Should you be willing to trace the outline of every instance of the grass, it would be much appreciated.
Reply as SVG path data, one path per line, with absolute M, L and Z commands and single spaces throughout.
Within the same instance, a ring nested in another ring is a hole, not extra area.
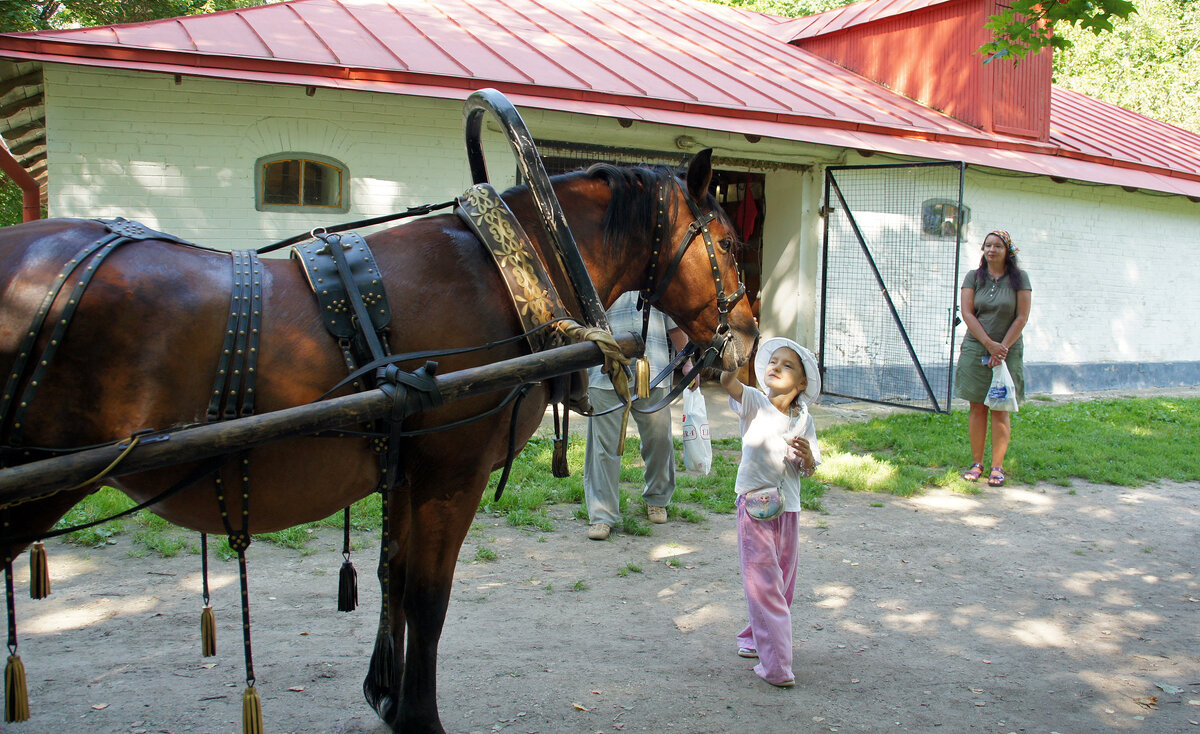
M 199 533 L 182 529 L 145 510 L 66 535 L 63 540 L 76 545 L 90 547 L 106 544 L 116 535 L 133 532 L 132 556 L 143 556 L 151 552 L 163 557 L 172 557 L 180 553 L 199 554 L 201 549 Z M 103 487 L 76 506 L 55 524 L 55 528 L 64 528 L 87 523 L 117 514 L 136 504 L 113 487 Z M 320 527 L 342 529 L 343 513 L 338 512 L 324 519 L 275 532 L 254 535 L 253 539 L 294 549 L 305 555 L 314 552 L 309 545 Z M 373 544 L 361 532 L 377 533 L 380 525 L 381 501 L 376 493 L 354 504 L 351 513 L 351 528 L 361 533 L 357 536 L 352 533 L 351 551 L 359 551 Z M 237 558 L 224 535 L 212 534 L 208 538 L 210 551 L 222 561 Z
M 1200 398 L 1141 398 L 1096 400 L 1061 404 L 1033 399 L 1013 418 L 1013 436 L 1005 466 L 1011 483 L 1030 484 L 1044 482 L 1067 487 L 1074 478 L 1100 484 L 1135 486 L 1159 480 L 1200 482 Z M 802 480 L 802 507 L 821 512 L 821 498 L 830 485 L 852 490 L 910 496 L 936 486 L 963 492 L 987 491 L 986 485 L 965 483 L 958 474 L 970 463 L 965 410 L 946 415 L 911 413 L 826 427 L 818 432 L 824 462 L 813 478 Z M 587 521 L 583 500 L 584 439 L 572 435 L 568 449 L 570 478 L 556 479 L 551 474 L 552 439 L 534 437 L 514 463 L 508 485 L 500 498 L 494 497 L 499 471 L 493 474 L 478 509 L 541 536 L 557 528 L 549 509 L 556 505 L 571 506 L 573 517 Z M 686 472 L 677 464 L 677 488 L 669 511 L 676 521 L 704 523 L 709 515 L 734 512 L 734 483 L 740 451 L 739 439 L 714 440 L 713 469 L 707 477 Z M 171 555 L 200 552 L 197 534 L 177 529 L 144 510 L 131 516 L 67 535 L 67 541 L 88 547 L 106 543 L 117 534 L 133 532 L 133 554 Z M 622 520 L 617 529 L 633 536 L 653 533 L 639 496 L 643 469 L 638 438 L 629 437 L 622 465 L 620 495 Z M 103 518 L 134 505 L 118 491 L 106 487 L 72 509 L 57 527 L 65 527 Z M 306 552 L 317 528 L 341 528 L 341 512 L 319 521 L 254 538 Z M 373 495 L 355 504 L 352 514 L 356 550 L 372 544 L 380 521 L 380 496 Z M 209 537 L 218 558 L 235 558 L 223 536 Z M 480 548 L 475 559 L 487 562 L 491 549 Z M 482 534 L 482 528 L 472 525 L 471 534 Z M 641 570 L 627 567 L 621 575 Z
M 1025 484 L 1044 482 L 1065 486 L 1074 478 L 1096 483 L 1135 486 L 1162 479 L 1182 482 L 1200 480 L 1200 406 L 1200 398 L 1146 398 L 1096 400 L 1057 405 L 1029 403 L 1013 417 L 1013 436 L 1004 466 L 1011 480 Z M 959 478 L 959 472 L 970 463 L 967 442 L 966 411 L 957 411 L 949 415 L 899 414 L 863 423 L 837 425 L 819 433 L 825 463 L 818 469 L 817 478 L 853 490 L 886 492 L 907 497 L 928 486 L 948 487 L 962 491 L 978 491 L 979 485 L 970 485 Z

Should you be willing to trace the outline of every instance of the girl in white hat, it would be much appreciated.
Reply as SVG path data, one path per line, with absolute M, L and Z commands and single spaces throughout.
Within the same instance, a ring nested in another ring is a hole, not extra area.
M 789 338 L 775 337 L 760 343 L 753 365 L 760 390 L 742 384 L 733 372 L 722 372 L 721 383 L 729 394 L 731 407 L 739 416 L 742 435 L 742 455 L 735 483 L 739 556 L 750 621 L 737 637 L 738 655 L 760 660 L 753 670 L 766 681 L 781 688 L 794 686 L 791 609 L 797 572 L 799 543 L 800 478 L 811 476 L 820 461 L 815 425 L 806 406 L 820 395 L 820 378 L 814 354 Z

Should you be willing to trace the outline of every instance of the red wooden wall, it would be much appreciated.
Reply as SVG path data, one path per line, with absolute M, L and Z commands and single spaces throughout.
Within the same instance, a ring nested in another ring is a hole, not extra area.
M 990 38 L 984 26 L 988 16 L 999 11 L 999 0 L 956 0 L 858 25 L 826 35 L 796 40 L 799 46 L 955 118 L 986 131 L 1042 140 L 1048 140 L 1051 84 L 1051 56 L 1048 49 L 1017 64 L 999 59 L 985 64 L 977 49 Z

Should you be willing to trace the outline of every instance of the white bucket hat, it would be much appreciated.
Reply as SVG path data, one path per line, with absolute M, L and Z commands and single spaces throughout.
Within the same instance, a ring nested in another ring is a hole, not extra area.
M 773 337 L 765 340 L 760 343 L 755 355 L 754 364 L 755 374 L 759 388 L 765 392 L 763 387 L 768 364 L 773 353 L 781 348 L 786 347 L 794 351 L 800 356 L 808 383 L 806 389 L 801 393 L 800 397 L 805 404 L 810 404 L 818 399 L 821 389 L 821 380 L 815 355 L 808 349 L 785 337 Z

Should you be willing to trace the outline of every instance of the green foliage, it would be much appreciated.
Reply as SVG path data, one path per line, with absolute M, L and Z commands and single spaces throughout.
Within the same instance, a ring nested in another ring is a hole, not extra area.
M 53 527 L 59 529 L 85 524 L 111 516 L 128 509 L 136 504 L 122 493 L 110 487 L 103 487 L 73 508 Z M 93 546 L 104 543 L 113 536 L 125 532 L 127 523 L 138 523 L 142 516 L 151 515 L 143 511 L 126 518 L 106 522 L 95 527 L 66 534 L 63 539 L 70 543 L 82 546 Z
M 83 546 L 95 546 L 125 532 L 134 532 L 132 553 L 143 556 L 148 550 L 168 558 L 182 551 L 199 552 L 199 541 L 196 533 L 179 528 L 145 509 L 127 517 L 106 522 L 95 527 L 66 534 L 63 539 L 70 543 Z M 54 527 L 58 529 L 80 525 L 114 515 L 136 504 L 120 491 L 110 487 L 103 487 L 68 512 Z M 255 539 L 299 550 L 305 555 L 313 551 L 308 547 L 318 527 L 342 528 L 342 513 L 338 512 L 323 520 L 300 525 L 277 532 L 254 535 Z M 352 505 L 352 529 L 376 534 L 380 527 L 380 496 L 376 493 Z M 219 559 L 228 560 L 236 556 L 223 536 L 209 536 L 210 544 Z M 352 550 L 361 549 L 365 544 L 362 538 L 352 538 Z
M 620 522 L 614 526 L 615 529 L 627 535 L 632 536 L 644 537 L 653 534 L 651 528 L 648 522 L 628 512 L 623 512 Z
M 1113 32 L 1099 36 L 1079 28 L 1069 27 L 1060 29 L 1061 36 L 1073 45 L 1065 51 L 1054 55 L 1055 84 L 1120 106 L 1138 113 L 1200 133 L 1200 56 L 1200 3 L 1195 0 L 1139 0 L 1137 14 L 1113 23 Z
M 255 535 L 255 539 L 268 541 L 280 546 L 298 551 L 303 555 L 308 555 L 315 551 L 307 547 L 313 537 L 314 531 L 310 523 L 305 525 L 295 526 L 279 531 Z
M 849 4 L 853 0 L 708 0 L 711 2 L 761 13 L 783 17 L 800 17 L 822 12 Z
M 484 512 L 505 515 L 516 509 L 535 510 L 547 503 L 573 503 L 582 501 L 583 495 L 582 473 L 577 469 L 570 478 L 556 480 L 551 473 L 551 464 L 553 452 L 553 439 L 535 436 L 528 443 L 514 464 L 505 489 L 499 500 L 495 500 L 495 491 L 501 472 L 493 472 L 482 498 L 479 509 Z M 584 454 L 584 443 L 580 438 L 572 436 L 568 444 L 568 464 L 573 467 L 582 467 Z M 631 454 L 630 448 L 638 445 L 636 439 L 627 440 L 626 457 Z
M 185 537 L 182 530 L 177 529 L 173 531 L 161 528 L 147 528 L 134 534 L 134 547 L 130 554 L 139 557 L 143 556 L 152 551 L 161 557 L 168 558 L 173 557 L 184 551 L 189 552 L 198 552 L 198 545 L 191 542 Z
M 43 30 L 81 26 L 99 26 L 207 13 L 236 8 L 266 4 L 270 0 L 123 0 L 119 2 L 112 0 L 0 0 L 0 31 L 9 32 Z
M 1036 53 L 1046 47 L 1061 49 L 1070 47 L 1072 42 L 1057 32 L 1066 27 L 1074 27 L 1097 34 L 1113 30 L 1113 19 L 1123 19 L 1136 12 L 1133 3 L 1128 0 L 1060 0 L 1049 2 L 1042 0 L 1012 0 L 1002 12 L 991 16 L 985 27 L 993 32 L 995 38 L 980 48 L 987 61 L 1008 57 L 1017 62 L 1028 53 Z
M 0 226 L 7 226 L 20 223 L 23 219 L 23 198 L 21 189 L 4 173 L 0 172 Z

